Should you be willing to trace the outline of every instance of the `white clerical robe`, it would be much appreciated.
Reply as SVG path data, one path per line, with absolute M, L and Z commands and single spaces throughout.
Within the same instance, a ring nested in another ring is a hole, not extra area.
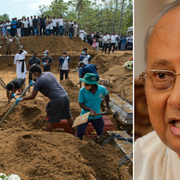
M 14 58 L 14 64 L 16 64 L 16 70 L 17 78 L 26 78 L 26 71 L 27 73 L 26 67 L 25 56 L 27 53 L 24 49 L 23 52 L 21 54 L 17 53 Z

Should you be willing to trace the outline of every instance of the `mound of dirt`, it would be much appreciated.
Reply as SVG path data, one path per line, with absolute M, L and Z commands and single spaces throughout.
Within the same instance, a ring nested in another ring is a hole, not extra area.
M 11 112 L 8 116 L 0 126 L 1 127 L 0 129 L 2 130 L 10 128 L 20 128 L 26 130 L 41 129 L 44 127 L 45 127 L 46 120 L 45 103 L 46 102 L 39 99 L 35 99 L 31 101 L 24 101 L 15 106 Z M 0 117 L 1 120 L 5 114 L 12 105 L 12 103 L 7 104 L 7 106 L 1 110 Z
M 111 67 L 108 71 L 101 75 L 101 78 L 106 79 L 108 82 L 110 78 L 110 80 L 112 89 L 113 89 L 113 93 L 115 93 L 121 96 L 122 97 L 124 97 L 123 91 L 124 89 L 125 95 L 127 100 L 133 102 L 133 72 L 131 69 L 130 71 L 125 69 L 124 67 L 120 66 L 113 66 L 115 67 Z
M 50 179 L 57 180 L 61 179 L 62 180 L 77 180 L 96 180 L 97 178 L 100 180 L 118 180 L 118 161 L 121 157 L 119 150 L 110 145 L 101 146 L 91 142 L 82 141 L 77 138 L 73 138 L 72 134 L 62 133 L 55 133 L 33 132 L 21 132 L 20 134 L 21 128 L 12 131 L 12 129 L 5 130 L 0 134 L 1 144 L 0 148 L 1 160 L 0 165 L 2 173 L 9 174 L 18 174 L 22 180 L 36 180 L 34 179 L 42 180 L 46 180 Z M 13 139 L 13 141 L 9 141 L 9 139 Z
M 120 55 L 111 55 L 111 56 L 108 54 L 98 54 L 93 58 L 92 63 L 99 67 L 98 72 L 100 74 L 106 73 L 105 72 L 109 69 L 114 66 L 116 65 L 120 65 L 121 66 L 132 57 L 132 53 L 130 51 L 129 53 L 125 52 Z
M 55 55 L 56 54 L 62 54 L 63 51 L 72 51 L 70 52 L 76 51 L 80 51 L 85 47 L 89 48 L 88 49 L 88 51 L 93 51 L 92 46 L 85 42 L 80 39 L 82 38 L 77 37 L 73 37 L 73 39 L 71 41 L 68 35 L 68 37 L 64 36 L 63 37 L 57 36 L 33 36 L 31 37 L 22 37 L 22 45 L 23 45 L 25 50 L 29 53 L 37 52 L 39 54 L 43 54 L 43 53 L 46 49 L 50 51 L 49 52 Z

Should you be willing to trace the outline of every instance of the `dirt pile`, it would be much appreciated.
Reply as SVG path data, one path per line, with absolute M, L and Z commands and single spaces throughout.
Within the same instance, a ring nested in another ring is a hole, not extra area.
M 31 101 L 24 101 L 15 106 L 9 115 L 0 126 L 0 129 L 3 130 L 11 128 L 20 128 L 24 130 L 28 130 L 41 129 L 45 128 L 45 122 L 46 124 L 45 118 L 46 120 L 46 115 L 45 108 L 46 102 L 39 99 L 35 99 Z M 7 102 L 7 106 L 3 108 L 1 108 L 0 119 L 2 119 L 3 118 L 5 114 L 12 105 L 12 103 L 8 104 Z
M 101 78 L 106 79 L 108 82 L 110 78 L 111 87 L 113 91 L 112 92 L 117 94 L 124 98 L 123 89 L 125 93 L 125 98 L 129 101 L 133 102 L 133 71 L 131 70 L 126 70 L 124 67 L 120 66 L 113 66 L 115 67 L 111 67 L 108 71 L 101 75 Z
M 55 133 L 33 132 L 21 132 L 21 128 L 4 130 L 0 135 L 1 144 L 0 149 L 1 159 L 0 166 L 1 172 L 8 174 L 15 173 L 19 175 L 22 180 L 49 180 L 47 179 L 60 180 L 58 179 L 65 180 L 77 179 L 84 180 L 94 180 L 97 178 L 100 180 L 118 180 L 118 161 L 121 157 L 118 149 L 116 149 L 111 145 L 100 146 L 92 142 L 88 142 L 82 141 L 77 138 L 73 138 L 72 134 L 62 133 Z M 10 138 L 13 141 L 9 141 Z
M 66 36 L 61 37 L 59 36 L 34 36 L 32 37 L 23 37 L 22 40 L 22 44 L 28 53 L 31 53 L 36 52 L 39 54 L 43 54 L 43 53 L 46 49 L 50 51 L 49 52 L 55 55 L 56 54 L 62 54 L 63 51 L 72 51 L 70 52 L 76 51 L 80 51 L 85 47 L 89 48 L 88 49 L 88 51 L 92 51 L 92 46 L 87 43 L 86 43 L 79 38 L 80 37 L 74 37 L 71 41 L 68 35 L 68 37 Z
M 119 55 L 114 54 L 108 55 L 110 54 L 99 54 L 94 57 L 92 61 L 92 63 L 98 66 L 99 67 L 98 72 L 100 74 L 106 73 L 105 72 L 109 69 L 114 66 L 118 65 L 121 66 L 132 57 L 132 53 L 130 52 L 128 53 L 127 52 L 123 53 L 119 54 L 121 55 L 117 54 Z

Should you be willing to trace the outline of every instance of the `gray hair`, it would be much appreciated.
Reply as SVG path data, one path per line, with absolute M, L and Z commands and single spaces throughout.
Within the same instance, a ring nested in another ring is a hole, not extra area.
M 176 8 L 176 7 L 180 6 L 180 0 L 177 0 L 173 2 L 168 4 L 158 13 L 156 17 L 152 23 L 149 27 L 146 33 L 145 39 L 144 42 L 144 48 L 145 46 L 144 53 L 145 57 L 143 58 L 145 58 L 145 62 L 147 65 L 147 54 L 149 42 L 150 38 L 155 27 L 159 20 L 167 13 L 171 10 Z

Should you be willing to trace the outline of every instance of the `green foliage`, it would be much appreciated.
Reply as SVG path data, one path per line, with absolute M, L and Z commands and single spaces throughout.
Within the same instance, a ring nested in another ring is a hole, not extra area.
M 9 20 L 9 15 L 7 14 L 2 14 L 4 15 L 0 15 L 0 22 L 3 21 Z
M 77 21 L 80 27 L 81 27 L 87 31 L 95 31 L 99 30 L 103 33 L 107 31 L 108 33 L 112 33 L 113 25 L 113 21 L 114 17 L 116 17 L 114 21 L 114 29 L 117 34 L 119 29 L 119 24 L 121 13 L 121 6 L 122 0 L 118 0 L 116 16 L 114 16 L 116 9 L 116 0 L 96 0 L 92 1 L 88 0 L 71 0 L 67 2 L 65 2 L 62 0 L 53 0 L 50 6 L 47 6 L 43 5 L 39 6 L 41 14 L 58 17 L 63 14 L 64 19 L 70 20 Z M 122 20 L 121 29 L 121 33 L 126 34 L 127 28 L 131 26 L 133 26 L 133 1 L 131 0 L 125 0 L 124 3 L 123 15 Z

